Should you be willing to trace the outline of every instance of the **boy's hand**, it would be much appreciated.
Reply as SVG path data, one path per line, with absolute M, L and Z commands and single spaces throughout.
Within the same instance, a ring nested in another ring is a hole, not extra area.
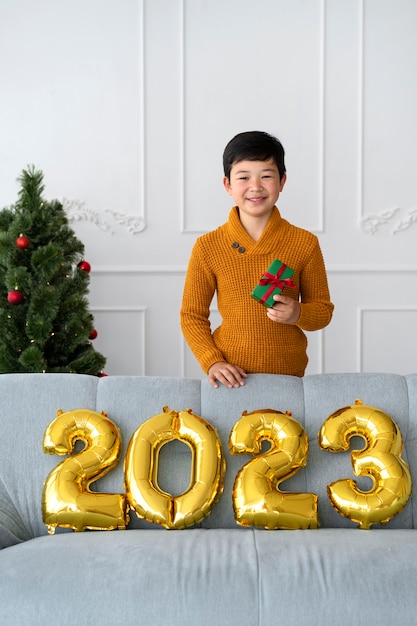
M 218 388 L 218 382 L 229 388 L 238 388 L 244 385 L 243 378 L 247 378 L 246 372 L 241 368 L 225 362 L 217 362 L 210 367 L 208 373 L 208 378 L 209 382 L 214 388 Z
M 267 316 L 273 321 L 286 324 L 295 324 L 300 316 L 300 306 L 299 302 L 289 297 L 281 295 L 274 295 L 275 304 L 272 307 L 267 309 Z

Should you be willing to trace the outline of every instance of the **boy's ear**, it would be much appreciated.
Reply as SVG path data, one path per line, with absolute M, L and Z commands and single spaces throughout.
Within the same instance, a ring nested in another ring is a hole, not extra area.
M 280 181 L 280 192 L 282 191 L 286 182 L 287 178 L 286 172 L 281 178 Z
M 225 188 L 225 189 L 230 196 L 231 194 L 231 189 L 230 180 L 228 177 L 224 176 L 223 180 L 223 184 Z

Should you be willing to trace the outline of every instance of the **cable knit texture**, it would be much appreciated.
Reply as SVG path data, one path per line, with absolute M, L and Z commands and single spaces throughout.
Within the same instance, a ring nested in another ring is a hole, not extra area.
M 303 376 L 307 363 L 307 339 L 303 331 L 314 331 L 323 328 L 330 322 L 333 311 L 322 253 L 316 235 L 292 225 L 282 218 L 276 206 L 260 239 L 255 243 L 240 222 L 238 208 L 234 207 L 230 212 L 228 221 L 223 225 L 197 239 L 191 254 L 185 283 L 180 317 L 183 334 L 205 373 L 214 362 L 225 361 L 241 367 L 248 373 L 267 373 Z M 285 288 L 282 294 L 300 301 L 301 312 L 298 321 L 293 325 L 274 322 L 267 317 L 265 307 L 249 295 L 274 258 L 294 269 L 295 289 Z M 216 290 L 218 309 L 222 318 L 222 324 L 212 332 L 209 320 L 210 306 Z

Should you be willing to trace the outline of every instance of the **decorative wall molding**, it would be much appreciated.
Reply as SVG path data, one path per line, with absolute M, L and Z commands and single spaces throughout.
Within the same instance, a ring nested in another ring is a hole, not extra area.
M 141 217 L 129 215 L 120 212 L 116 212 L 109 209 L 107 209 L 106 212 L 112 215 L 115 221 L 120 225 L 125 226 L 130 234 L 135 235 L 144 230 L 146 225 L 144 219 Z
M 94 226 L 110 235 L 114 234 L 110 224 L 104 220 L 99 212 L 86 207 L 85 202 L 78 200 L 71 200 L 63 198 L 61 201 L 70 223 L 84 221 L 93 224 Z M 143 231 L 146 226 L 144 218 L 139 216 L 129 215 L 107 209 L 104 211 L 112 216 L 113 220 L 118 224 L 125 227 L 131 235 L 135 235 Z
M 374 234 L 384 225 L 390 222 L 397 214 L 401 209 L 397 207 L 393 209 L 383 211 L 378 214 L 373 214 L 362 219 L 360 222 L 361 229 L 368 234 Z M 394 224 L 393 229 L 389 232 L 393 235 L 408 229 L 415 223 L 417 222 L 417 208 L 413 208 L 408 210 L 402 218 Z
M 394 229 L 391 233 L 395 234 L 402 231 L 407 229 L 415 223 L 417 222 L 417 208 L 413 208 L 408 210 L 406 216 L 396 224 Z
M 364 218 L 361 220 L 360 224 L 363 231 L 369 234 L 375 234 L 380 227 L 384 224 L 388 223 L 390 219 L 392 219 L 397 212 L 398 212 L 399 208 L 395 208 L 393 209 L 384 211 L 379 214 L 374 214 Z
M 134 265 L 106 266 L 95 265 L 92 272 L 105 276 L 118 276 L 125 275 L 129 276 L 150 275 L 159 275 L 163 277 L 167 275 L 174 275 L 185 276 L 187 269 L 186 265 L 171 266 L 167 265 Z M 326 271 L 328 275 L 355 275 L 378 274 L 385 275 L 388 273 L 417 274 L 417 265 L 400 266 L 386 265 L 370 266 L 365 264 L 361 265 L 326 265 Z

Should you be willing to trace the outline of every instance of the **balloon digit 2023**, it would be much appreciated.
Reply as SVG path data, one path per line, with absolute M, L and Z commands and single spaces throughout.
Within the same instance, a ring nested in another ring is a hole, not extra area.
M 172 411 L 165 406 L 163 412 L 148 419 L 137 428 L 128 445 L 124 466 L 125 494 L 109 494 L 90 491 L 89 486 L 116 466 L 120 458 L 121 446 L 119 429 L 106 416 L 83 408 L 58 414 L 45 431 L 43 451 L 60 455 L 73 454 L 51 471 L 44 483 L 42 502 L 43 521 L 52 535 L 58 525 L 80 531 L 87 529 L 125 529 L 129 521 L 129 506 L 141 518 L 169 529 L 184 529 L 193 526 L 210 514 L 223 491 L 226 464 L 217 431 L 205 420 L 188 409 L 184 411 Z M 308 438 L 303 426 L 288 412 L 284 413 L 269 408 L 249 413 L 245 411 L 232 428 L 229 439 L 229 450 L 232 455 L 251 454 L 255 457 L 247 462 L 237 474 L 232 491 L 233 505 L 236 523 L 242 526 L 263 527 L 267 529 L 305 529 L 318 527 L 318 495 L 311 493 L 282 492 L 279 485 L 307 465 Z M 403 445 L 400 430 L 392 418 L 379 409 L 357 401 L 355 405 L 337 410 L 325 420 L 318 434 L 319 447 L 334 452 L 349 451 L 351 437 L 360 435 L 365 441 L 365 449 L 350 452 L 355 475 L 371 478 L 373 486 L 369 491 L 361 490 L 353 479 L 340 479 L 327 486 L 329 500 L 336 511 L 366 529 L 377 523 L 387 523 L 406 506 L 411 493 L 412 481 L 409 467 L 401 456 Z M 185 492 L 177 496 L 162 491 L 158 484 L 158 464 L 161 447 L 176 438 L 188 445 L 192 454 L 190 483 Z M 73 451 L 76 441 L 84 441 L 85 447 L 81 452 Z M 270 448 L 263 452 L 262 443 L 269 440 Z

